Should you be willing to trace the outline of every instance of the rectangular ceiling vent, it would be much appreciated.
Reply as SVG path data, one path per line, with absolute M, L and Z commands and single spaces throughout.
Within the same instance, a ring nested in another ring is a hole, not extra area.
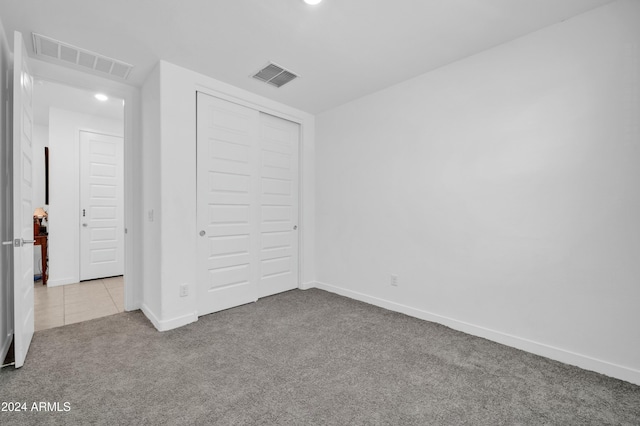
M 253 75 L 253 77 L 264 82 L 279 88 L 280 87 L 298 77 L 296 74 L 274 63 L 269 63 L 268 65 Z
M 75 65 L 81 68 L 88 69 L 124 79 L 127 79 L 133 67 L 133 65 L 92 52 L 36 33 L 32 33 L 35 54 L 51 59 L 58 60 L 67 64 Z

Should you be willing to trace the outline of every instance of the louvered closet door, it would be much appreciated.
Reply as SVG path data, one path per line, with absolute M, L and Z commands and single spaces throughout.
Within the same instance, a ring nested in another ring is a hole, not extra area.
M 298 159 L 299 125 L 220 99 L 199 93 L 197 107 L 197 157 L 198 287 L 198 314 L 203 315 L 254 301 L 262 297 L 298 287 Z

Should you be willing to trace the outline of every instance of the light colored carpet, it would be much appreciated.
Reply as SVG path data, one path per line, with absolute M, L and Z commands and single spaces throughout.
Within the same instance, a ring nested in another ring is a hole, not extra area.
M 204 317 L 186 327 L 163 333 L 157 332 L 140 312 L 125 313 L 35 333 L 26 365 L 21 369 L 5 368 L 0 371 L 0 401 L 46 402 L 70 403 L 70 412 L 0 412 L 1 425 L 44 424 L 113 424 L 327 425 L 512 425 L 516 424 L 591 425 L 640 425 L 640 387 L 513 349 L 441 326 L 385 310 L 316 289 L 304 291 L 295 290 Z

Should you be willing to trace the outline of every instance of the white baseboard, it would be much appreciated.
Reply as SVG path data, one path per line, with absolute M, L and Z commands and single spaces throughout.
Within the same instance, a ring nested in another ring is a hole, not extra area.
M 0 347 L 0 364 L 3 362 L 7 355 L 13 339 L 13 330 L 11 330 L 11 332 L 7 334 L 3 340 L 2 344 Z
M 134 302 L 129 305 L 125 304 L 124 309 L 127 312 L 131 312 L 137 310 L 142 310 L 142 305 L 138 302 Z
M 134 287 L 132 280 L 127 280 L 125 277 L 124 288 L 124 305 L 125 311 L 129 312 L 135 310 L 142 309 L 142 303 L 140 299 L 138 291 L 136 291 L 140 289 Z
M 53 287 L 65 285 L 70 284 L 74 284 L 80 282 L 74 277 L 68 277 L 66 278 L 57 279 L 51 280 L 50 278 L 47 282 L 47 286 L 49 287 Z
M 188 314 L 183 316 L 174 318 L 167 320 L 160 320 L 157 316 L 148 306 L 143 303 L 140 308 L 145 315 L 150 321 L 158 331 L 166 331 L 180 327 L 196 321 L 198 319 L 195 313 Z
M 153 312 L 147 305 L 143 303 L 140 308 L 143 313 L 147 318 L 154 326 L 156 329 L 160 331 L 160 326 L 161 322 Z
M 321 282 L 314 282 L 312 286 L 307 288 L 314 287 L 390 310 L 428 321 L 438 323 L 459 331 L 472 335 L 484 338 L 489 340 L 561 362 L 599 373 L 635 384 L 640 386 L 640 371 L 566 350 L 505 333 L 450 318 L 401 304 Z
M 308 289 L 316 287 L 316 282 L 312 281 L 312 282 L 301 283 L 298 288 L 301 290 L 308 290 Z

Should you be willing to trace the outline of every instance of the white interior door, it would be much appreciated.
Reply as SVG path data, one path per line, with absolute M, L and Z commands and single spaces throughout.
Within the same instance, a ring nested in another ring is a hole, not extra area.
M 87 280 L 120 275 L 124 274 L 124 202 L 123 169 L 123 138 L 85 131 L 80 131 L 80 138 L 80 280 Z
M 197 110 L 197 217 L 199 235 L 197 242 L 198 314 L 203 315 L 254 301 L 262 297 L 298 287 L 298 163 L 299 125 L 255 110 L 204 94 L 198 93 Z
M 298 287 L 298 234 L 297 230 L 298 218 L 298 175 L 299 124 L 266 114 L 261 112 L 260 117 L 260 239 L 260 278 L 258 288 L 258 298 L 293 289 Z
M 33 269 L 33 246 L 34 240 L 32 194 L 32 105 L 33 79 L 28 69 L 27 60 L 28 56 L 23 41 L 21 33 L 15 31 L 14 37 L 13 112 L 13 217 L 14 245 L 14 338 L 15 368 L 21 367 L 24 363 L 34 331 L 34 292 Z

